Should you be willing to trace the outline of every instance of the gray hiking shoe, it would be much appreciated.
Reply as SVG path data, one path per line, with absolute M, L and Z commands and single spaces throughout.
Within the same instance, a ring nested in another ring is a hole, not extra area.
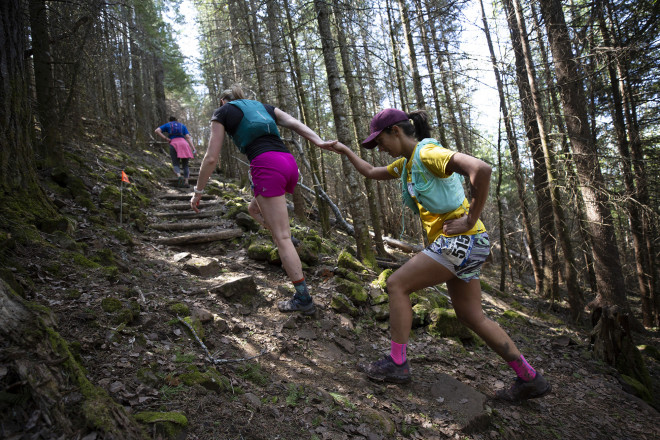
M 373 380 L 378 381 L 396 383 L 407 383 L 411 381 L 410 367 L 407 359 L 403 365 L 397 365 L 388 353 L 383 359 L 367 364 L 359 364 L 357 369 L 360 371 L 366 373 L 367 377 Z
M 288 300 L 278 302 L 277 306 L 279 311 L 284 313 L 293 312 L 300 312 L 304 315 L 313 315 L 316 309 L 313 300 L 306 304 L 301 302 L 298 298 L 294 297 Z
M 544 396 L 550 392 L 552 388 L 543 376 L 537 372 L 535 378 L 527 383 L 518 377 L 510 388 L 497 391 L 495 395 L 497 399 L 504 400 L 511 402 L 515 402 Z

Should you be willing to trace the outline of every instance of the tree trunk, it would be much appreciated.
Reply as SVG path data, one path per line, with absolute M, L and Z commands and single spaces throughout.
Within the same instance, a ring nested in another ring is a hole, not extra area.
M 352 110 L 351 115 L 357 138 L 355 143 L 359 146 L 362 139 L 368 137 L 366 130 L 367 125 L 362 123 L 359 112 L 360 104 L 358 97 L 363 96 L 358 92 L 356 82 L 352 73 L 355 71 L 350 60 L 352 55 L 348 52 L 348 47 L 355 47 L 354 42 L 348 43 L 346 37 L 347 33 L 343 26 L 348 22 L 342 14 L 340 9 L 335 6 L 334 10 L 336 18 L 339 49 L 348 93 L 349 105 Z M 367 201 L 372 228 L 374 232 L 374 241 L 376 246 L 377 254 L 382 257 L 388 255 L 384 247 L 381 226 L 379 209 L 376 205 L 376 199 L 374 189 L 374 181 L 366 178 L 363 181 L 365 186 Z M 363 151 L 358 147 L 358 156 L 363 157 Z
M 422 85 L 417 62 L 417 57 L 411 29 L 410 26 L 408 9 L 404 0 L 397 0 L 402 23 L 404 36 L 412 73 L 413 88 L 417 103 L 417 109 L 425 109 L 425 101 L 422 89 Z
M 498 67 L 482 0 L 480 0 L 483 24 L 498 89 L 500 101 L 500 108 L 504 121 L 508 144 L 512 162 L 514 167 L 514 179 L 516 183 L 517 192 L 522 211 L 523 223 L 525 234 L 530 250 L 531 262 L 535 280 L 535 290 L 537 295 L 541 295 L 543 291 L 544 279 L 542 273 L 542 269 L 539 263 L 533 230 L 525 195 L 525 187 L 524 178 L 515 135 L 512 126 L 512 122 L 506 101 L 504 88 Z M 513 29 L 512 32 L 512 39 L 514 47 L 516 46 Z M 499 174 L 502 175 L 502 171 L 499 167 Z
M 616 70 L 616 63 L 612 51 L 606 50 L 607 65 L 610 82 L 612 113 L 612 118 L 615 131 L 618 150 L 622 160 L 621 169 L 627 196 L 626 207 L 632 236 L 637 278 L 642 303 L 643 323 L 649 327 L 653 325 L 653 318 L 648 312 L 652 310 L 651 305 L 651 296 L 647 276 L 649 272 L 648 258 L 644 244 L 646 240 L 643 236 L 642 217 L 638 215 L 639 209 L 639 201 L 636 197 L 638 192 L 635 186 L 632 168 L 630 151 L 626 131 L 622 98 L 619 87 L 619 81 Z M 595 10 L 604 44 L 606 48 L 613 47 L 608 27 L 605 18 L 603 0 L 598 0 L 595 6 Z
M 389 33 L 390 43 L 392 47 L 392 53 L 395 77 L 396 77 L 401 105 L 401 110 L 407 112 L 408 110 L 408 103 L 405 92 L 407 89 L 403 75 L 403 70 L 401 66 L 401 57 L 399 47 L 396 38 L 397 33 L 395 27 L 392 15 L 392 8 L 390 0 L 386 0 L 386 6 L 389 29 Z
M 427 21 L 424 20 L 424 16 L 422 11 L 421 0 L 415 0 L 416 9 L 418 16 L 418 20 L 420 31 L 422 45 L 425 56 L 427 68 L 429 72 L 429 79 L 432 93 L 438 128 L 438 138 L 441 144 L 446 147 L 448 146 L 443 119 L 442 110 L 440 102 L 440 98 L 435 76 L 434 60 L 433 62 L 426 29 L 427 23 L 431 28 L 431 32 L 434 32 L 434 22 L 431 18 Z
M 560 0 L 542 0 L 540 3 L 555 64 L 555 70 L 561 94 L 564 113 L 569 137 L 573 150 L 575 163 L 579 178 L 594 246 L 595 271 L 598 285 L 598 296 L 593 304 L 611 304 L 621 306 L 625 311 L 629 311 L 628 301 L 625 295 L 626 289 L 619 256 L 616 235 L 612 222 L 612 216 L 608 206 L 606 189 L 600 168 L 597 149 L 592 141 L 585 102 L 584 90 L 570 45 L 570 39 Z
M 350 121 L 347 116 L 347 106 L 343 98 L 338 66 L 336 60 L 330 22 L 330 16 L 327 3 L 323 0 L 314 0 L 318 23 L 328 81 L 331 102 L 338 141 L 348 145 L 352 145 L 352 138 L 349 127 Z M 363 200 L 356 171 L 346 157 L 342 155 L 342 167 L 347 186 L 350 191 L 348 203 L 353 221 L 358 258 L 375 268 L 375 257 L 371 245 L 371 241 L 362 206 Z
M 56 159 L 55 146 L 59 141 L 59 131 L 56 124 L 57 120 L 53 112 L 56 107 L 56 98 L 54 85 L 53 60 L 50 42 L 51 38 L 49 34 L 48 11 L 45 0 L 29 0 L 29 11 L 34 75 L 34 79 L 37 101 L 37 113 L 42 130 L 41 139 L 38 150 L 38 155 L 46 162 L 46 166 L 52 165 Z
M 536 84 L 536 75 L 533 63 L 531 51 L 528 41 L 524 19 L 519 1 L 513 0 L 512 5 L 515 16 L 519 34 L 519 40 L 521 44 L 531 99 L 533 105 L 537 123 L 538 133 L 543 150 L 550 193 L 555 223 L 564 255 L 564 271 L 568 293 L 568 299 L 571 309 L 571 317 L 576 323 L 581 316 L 584 303 L 583 293 L 578 283 L 573 250 L 565 220 L 565 216 L 555 175 L 556 165 L 555 167 L 554 151 L 551 150 L 545 130 L 542 105 Z

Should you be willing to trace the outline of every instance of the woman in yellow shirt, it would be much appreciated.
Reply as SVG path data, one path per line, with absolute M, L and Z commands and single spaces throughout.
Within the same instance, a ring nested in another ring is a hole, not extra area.
M 395 109 L 386 109 L 375 115 L 370 124 L 370 136 L 361 144 L 368 149 L 376 147 L 398 159 L 386 167 L 376 167 L 361 159 L 345 145 L 338 143 L 332 149 L 346 156 L 360 173 L 368 178 L 379 180 L 400 178 L 404 203 L 419 214 L 431 244 L 392 274 L 387 281 L 390 309 L 391 353 L 380 360 L 359 366 L 369 378 L 380 381 L 403 383 L 411 381 L 410 367 L 406 352 L 413 316 L 409 295 L 415 291 L 442 283 L 446 284 L 457 317 L 513 368 L 518 377 L 510 388 L 498 391 L 497 397 L 512 401 L 541 397 L 552 389 L 543 376 L 529 365 L 505 331 L 496 323 L 485 316 L 482 309 L 479 276 L 481 267 L 490 251 L 490 243 L 484 226 L 479 218 L 488 196 L 491 169 L 488 164 L 472 156 L 443 148 L 437 140 L 430 138 L 429 116 L 424 110 L 408 113 Z M 471 201 L 465 198 L 459 175 L 469 178 Z

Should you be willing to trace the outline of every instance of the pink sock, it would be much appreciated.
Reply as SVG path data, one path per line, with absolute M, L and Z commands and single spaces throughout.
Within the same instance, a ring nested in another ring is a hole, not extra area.
M 406 362 L 406 352 L 407 344 L 399 344 L 391 340 L 391 350 L 390 355 L 395 363 L 398 365 L 401 365 Z
M 522 355 L 518 359 L 508 362 L 508 364 L 516 373 L 519 378 L 525 381 L 530 381 L 534 379 L 536 375 L 536 371 L 532 368 Z

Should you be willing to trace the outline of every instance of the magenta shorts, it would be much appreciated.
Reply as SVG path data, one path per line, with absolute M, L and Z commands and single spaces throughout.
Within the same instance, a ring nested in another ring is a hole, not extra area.
M 269 151 L 259 155 L 251 161 L 250 166 L 254 196 L 273 197 L 277 197 L 287 193 L 293 193 L 298 180 L 299 174 L 297 164 L 293 155 L 289 153 L 273 151 Z

